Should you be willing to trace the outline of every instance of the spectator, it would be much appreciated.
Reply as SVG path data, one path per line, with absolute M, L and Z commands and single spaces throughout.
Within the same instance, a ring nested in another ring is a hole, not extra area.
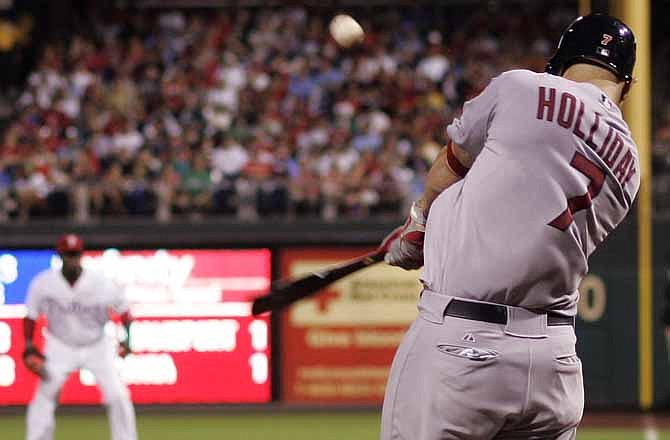
M 114 161 L 104 173 L 102 180 L 92 188 L 91 195 L 91 200 L 94 213 L 99 216 L 109 216 L 123 214 L 127 213 L 124 203 L 124 195 L 126 187 L 126 182 L 123 176 L 121 163 Z
M 194 215 L 199 216 L 207 212 L 211 205 L 212 184 L 206 157 L 196 154 L 183 170 L 181 174 L 181 183 L 175 199 L 175 206 L 178 212 L 183 213 L 190 213 Z
M 425 162 L 444 141 L 444 123 L 496 73 L 514 66 L 541 68 L 536 60 L 545 58 L 548 44 L 568 20 L 560 8 L 488 15 L 474 14 L 465 9 L 451 11 L 459 25 L 444 33 L 434 30 L 444 17 L 402 15 L 390 7 L 364 22 L 367 41 L 355 49 L 343 50 L 327 39 L 326 24 L 331 12 L 289 8 L 160 11 L 156 14 L 143 10 L 92 21 L 90 33 L 73 29 L 65 40 L 45 45 L 4 131 L 0 175 L 0 214 L 25 220 L 34 215 L 72 215 L 81 222 L 92 216 L 150 215 L 167 222 L 174 214 L 224 214 L 249 219 L 271 216 L 319 217 L 331 220 L 344 216 L 398 216 L 425 174 Z M 534 23 L 531 33 L 516 30 L 521 22 Z M 663 166 L 665 148 L 660 148 L 654 167 Z M 502 44 L 518 57 L 499 54 Z M 660 131 L 658 145 L 665 143 Z

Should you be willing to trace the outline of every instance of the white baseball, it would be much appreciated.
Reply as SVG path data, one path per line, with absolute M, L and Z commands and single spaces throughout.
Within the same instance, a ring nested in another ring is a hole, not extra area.
M 364 33 L 363 29 L 357 21 L 349 15 L 343 14 L 338 14 L 331 21 L 329 27 L 330 32 L 334 40 L 342 47 L 348 47 L 356 43 L 361 42 L 364 38 Z

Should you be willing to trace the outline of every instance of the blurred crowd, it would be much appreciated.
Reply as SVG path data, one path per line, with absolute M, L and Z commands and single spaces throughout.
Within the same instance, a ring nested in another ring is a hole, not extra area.
M 111 216 L 151 216 L 162 222 L 181 216 L 227 215 L 246 220 L 269 217 L 314 217 L 328 220 L 377 216 L 400 217 L 421 190 L 427 169 L 445 140 L 444 126 L 457 114 L 463 102 L 480 91 L 495 74 L 514 67 L 541 71 L 561 30 L 573 16 L 573 11 L 556 8 L 532 13 L 499 11 L 494 15 L 466 13 L 446 19 L 385 8 L 358 17 L 367 33 L 364 44 L 347 50 L 336 46 L 327 33 L 329 14 L 298 8 L 277 9 L 131 12 L 96 22 L 91 33 L 73 29 L 71 37 L 45 46 L 14 105 L 13 115 L 5 127 L 0 146 L 0 220 L 61 216 L 83 222 Z M 663 136 L 670 141 L 670 127 Z
M 652 159 L 654 215 L 658 218 L 670 219 L 670 105 L 666 99 L 663 103 L 659 105 L 661 112 L 659 120 L 656 124 L 654 132 L 654 140 L 652 148 Z

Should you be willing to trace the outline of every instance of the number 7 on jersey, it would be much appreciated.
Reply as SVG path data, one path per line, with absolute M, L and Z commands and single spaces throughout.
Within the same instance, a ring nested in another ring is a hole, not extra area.
M 567 229 L 573 221 L 573 214 L 581 210 L 587 209 L 591 206 L 592 200 L 600 193 L 606 176 L 604 171 L 596 164 L 580 153 L 576 151 L 570 163 L 573 167 L 589 178 L 590 180 L 586 193 L 581 195 L 575 196 L 567 200 L 567 207 L 562 213 L 549 223 L 549 225 L 563 231 Z

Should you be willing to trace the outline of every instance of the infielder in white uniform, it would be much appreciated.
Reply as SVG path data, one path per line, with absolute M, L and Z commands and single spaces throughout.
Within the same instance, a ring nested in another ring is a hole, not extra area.
M 461 116 L 446 127 L 450 142 L 437 158 L 428 175 L 423 197 L 413 205 L 408 222 L 385 239 L 386 262 L 409 269 L 424 267 L 418 317 L 410 327 L 394 359 L 384 399 L 381 440 L 574 439 L 584 409 L 581 363 L 575 352 L 574 318 L 578 301 L 578 285 L 588 270 L 587 258 L 628 213 L 640 183 L 637 149 L 619 108 L 631 84 L 636 45 L 631 31 L 624 23 L 605 15 L 594 14 L 575 20 L 564 33 L 545 74 L 516 69 L 496 77 L 479 96 L 466 103 Z
M 27 440 L 52 440 L 55 426 L 54 412 L 58 402 L 60 389 L 71 372 L 84 368 L 91 371 L 101 389 L 108 411 L 112 440 L 133 440 L 137 438 L 134 411 L 127 388 L 121 379 L 115 365 L 117 354 L 125 357 L 130 351 L 128 340 L 122 341 L 118 349 L 113 341 L 104 335 L 104 327 L 110 318 L 110 312 L 119 313 L 128 335 L 130 320 L 127 303 L 121 288 L 101 273 L 85 269 L 80 264 L 83 242 L 76 234 L 66 234 L 57 242 L 57 251 L 63 262 L 61 270 L 46 270 L 37 275 L 30 284 L 27 299 L 27 316 L 24 322 L 25 349 L 24 360 L 26 367 L 40 376 L 41 380 L 27 413 Z M 45 315 L 48 322 L 44 357 L 33 345 L 35 322 L 41 315 Z

